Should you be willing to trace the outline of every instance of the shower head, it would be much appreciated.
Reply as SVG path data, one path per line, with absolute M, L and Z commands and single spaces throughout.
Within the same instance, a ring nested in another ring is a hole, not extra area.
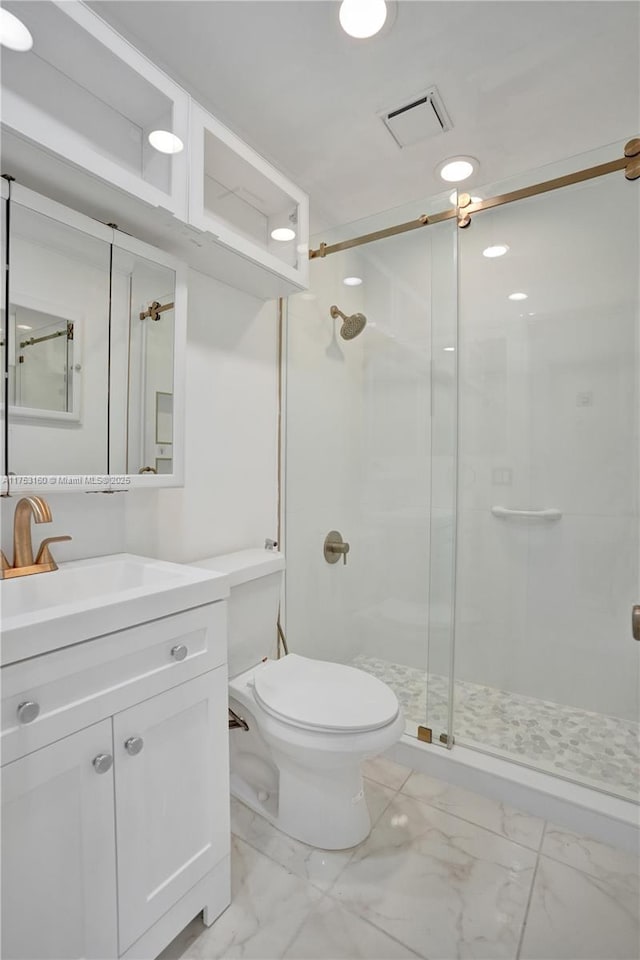
M 349 316 L 345 315 L 337 306 L 333 305 L 330 309 L 330 314 L 333 319 L 340 317 L 343 321 L 340 331 L 340 336 L 345 340 L 351 340 L 358 336 L 365 328 L 367 320 L 364 314 L 360 313 L 356 313 Z

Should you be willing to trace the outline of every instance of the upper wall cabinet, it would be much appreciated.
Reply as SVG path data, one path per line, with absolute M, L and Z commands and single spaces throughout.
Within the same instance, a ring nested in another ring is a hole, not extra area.
M 35 41 L 30 52 L 19 52 L 2 48 L 2 123 L 12 131 L 152 205 L 166 209 L 179 218 L 186 219 L 188 162 L 185 150 L 172 155 L 156 151 L 149 142 L 149 133 L 160 130 L 175 134 L 185 145 L 188 141 L 189 97 L 183 90 L 81 3 L 56 0 L 39 0 L 29 3 L 2 3 L 16 14 L 29 29 Z
M 2 173 L 13 176 L 19 183 L 102 222 L 118 224 L 119 229 L 164 250 L 198 270 L 263 299 L 284 296 L 308 287 L 308 196 L 189 97 L 187 93 L 79 0 L 3 0 L 3 6 L 21 19 L 33 35 L 33 47 L 25 53 L 3 48 L 1 65 L 2 95 Z M 164 137 L 157 150 L 150 142 L 150 135 L 159 131 Z M 287 228 L 289 240 L 274 239 L 273 232 Z
M 234 249 L 244 257 L 286 278 L 299 287 L 308 287 L 308 196 L 200 106 L 192 101 L 190 139 L 189 222 L 195 228 L 208 234 L 216 241 Z

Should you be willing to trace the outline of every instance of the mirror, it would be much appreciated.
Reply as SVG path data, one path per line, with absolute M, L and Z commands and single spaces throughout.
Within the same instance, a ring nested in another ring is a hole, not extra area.
M 112 411 L 117 420 L 126 423 L 126 431 L 114 434 L 116 447 L 112 447 L 112 470 L 128 474 L 172 474 L 173 426 L 173 378 L 175 325 L 174 320 L 176 275 L 173 269 L 127 250 L 114 248 L 112 271 L 112 362 Z M 162 471 L 156 464 L 157 459 L 162 459 Z
M 13 184 L 10 208 L 8 324 L 2 315 L 3 362 L 8 373 L 8 405 L 7 470 L 12 488 L 23 490 L 43 487 L 100 489 L 126 487 L 132 484 L 173 485 L 181 482 L 181 437 L 176 435 L 176 411 L 182 413 L 182 396 L 176 397 L 175 371 L 180 369 L 184 350 L 186 298 L 183 266 L 163 252 Z
M 9 389 L 8 469 L 16 475 L 41 475 L 104 474 L 107 470 L 109 300 L 110 270 L 110 244 L 104 240 L 15 202 L 11 204 L 8 353 Z M 97 225 L 106 238 L 111 231 Z

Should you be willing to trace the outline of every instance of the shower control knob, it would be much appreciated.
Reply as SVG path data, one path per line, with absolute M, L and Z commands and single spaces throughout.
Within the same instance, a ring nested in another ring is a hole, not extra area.
M 109 771 L 113 764 L 113 757 L 108 754 L 99 754 L 93 759 L 92 764 L 97 774 L 103 774 Z
M 25 724 L 31 723 L 37 718 L 40 712 L 40 707 L 38 703 L 33 701 L 27 701 L 20 703 L 17 709 L 17 716 L 20 723 Z
M 130 756 L 136 756 L 142 751 L 144 743 L 143 738 L 136 736 L 134 736 L 127 739 L 124 745 L 125 749 Z
M 186 658 L 188 653 L 188 649 L 186 645 L 182 644 L 178 644 L 171 649 L 171 656 L 174 660 L 178 661 L 182 661 Z
M 325 559 L 329 564 L 336 564 L 342 555 L 344 566 L 347 562 L 347 555 L 350 549 L 350 544 L 343 540 L 342 536 L 339 531 L 333 530 L 326 535 L 323 550 Z

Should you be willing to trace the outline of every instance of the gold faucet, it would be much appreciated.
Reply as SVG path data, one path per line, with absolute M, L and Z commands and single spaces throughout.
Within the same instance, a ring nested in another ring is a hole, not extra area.
M 32 516 L 36 523 L 52 522 L 52 515 L 49 505 L 39 496 L 20 498 L 15 510 L 14 521 L 13 565 L 10 565 L 4 553 L 0 550 L 0 579 L 6 579 L 58 570 L 57 565 L 49 550 L 49 543 L 67 541 L 73 539 L 68 535 L 47 538 L 43 540 L 34 561 L 31 531 L 31 520 Z

